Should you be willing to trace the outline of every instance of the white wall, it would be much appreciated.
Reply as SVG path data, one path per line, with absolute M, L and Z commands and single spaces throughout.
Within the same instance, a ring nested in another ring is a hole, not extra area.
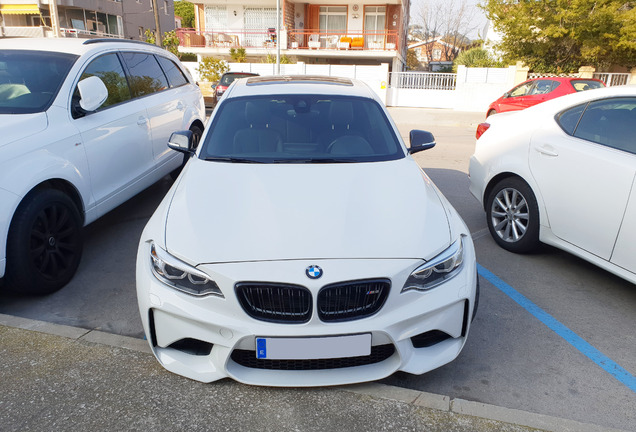
M 280 71 L 281 75 L 318 75 L 340 77 L 353 78 L 358 79 L 366 83 L 379 97 L 386 105 L 387 101 L 388 63 L 383 63 L 377 66 L 367 65 L 338 65 L 320 64 L 316 65 L 299 62 L 295 64 L 280 64 Z M 228 63 L 231 72 L 250 72 L 265 76 L 270 75 L 275 75 L 275 71 L 276 65 L 267 63 Z M 191 73 L 195 81 L 199 81 L 199 74 L 195 71 L 198 67 L 198 63 L 194 62 L 182 62 Z
M 461 111 L 486 112 L 489 104 L 498 98 L 505 92 L 514 86 L 516 66 L 511 66 L 507 68 L 468 68 L 459 65 L 457 75 L 456 86 L 455 90 L 411 89 L 390 88 L 387 95 L 387 106 L 393 106 L 454 109 Z
M 388 64 L 384 63 L 378 66 L 344 65 L 311 65 L 300 62 L 296 64 L 281 64 L 281 75 L 313 75 L 336 76 L 360 79 L 377 93 L 381 100 L 388 106 L 454 109 L 460 111 L 486 112 L 488 105 L 514 86 L 516 67 L 512 66 L 505 68 L 467 68 L 459 65 L 457 76 L 456 90 L 428 90 L 388 88 L 387 84 L 389 80 Z M 229 63 L 230 71 L 251 72 L 266 76 L 275 74 L 275 64 L 261 63 Z M 193 62 L 182 63 L 189 69 L 195 80 L 199 82 L 199 76 L 196 70 L 198 63 Z
M 505 92 L 511 89 L 514 85 L 516 66 L 511 66 L 507 68 L 468 68 L 459 65 L 457 74 L 456 99 L 456 103 L 453 108 L 457 110 L 466 111 L 486 112 L 489 104 L 498 98 Z
M 387 95 L 387 106 L 404 107 L 416 107 L 437 108 L 454 109 L 457 104 L 457 90 L 442 90 L 420 89 L 404 89 L 390 88 Z

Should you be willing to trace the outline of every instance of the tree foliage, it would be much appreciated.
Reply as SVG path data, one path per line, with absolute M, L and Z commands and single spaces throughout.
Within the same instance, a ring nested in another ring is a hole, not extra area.
M 636 66 L 636 1 L 618 0 L 486 0 L 483 8 L 497 31 L 502 35 L 502 41 L 495 46 L 507 60 L 523 60 L 534 72 L 552 72 L 561 73 L 574 72 L 581 66 L 589 65 L 601 69 L 614 65 L 629 67 Z
M 416 23 L 410 27 L 410 35 L 423 41 L 430 41 L 438 37 L 446 44 L 428 44 L 425 48 L 426 58 L 433 59 L 433 49 L 442 49 L 442 57 L 452 61 L 464 47 L 470 45 L 470 41 L 465 35 L 475 30 L 474 11 L 466 0 L 447 0 L 439 2 L 428 1 L 420 3 L 419 8 L 414 15 Z
M 165 32 L 162 42 L 164 48 L 172 53 L 180 58 L 180 54 L 178 50 L 179 45 L 180 41 L 176 34 L 176 30 L 171 30 L 173 31 Z
M 178 0 L 174 2 L 174 15 L 181 17 L 182 21 L 181 22 L 182 28 L 195 28 L 195 18 L 194 5 L 186 0 Z
M 181 57 L 178 49 L 180 41 L 176 34 L 176 30 L 173 30 L 168 32 L 164 32 L 162 40 L 162 44 L 165 49 L 177 56 Z M 150 29 L 145 29 L 145 42 L 155 45 L 156 43 L 156 38 L 155 31 Z
M 145 42 L 149 43 L 150 44 L 155 45 L 156 41 L 155 29 L 146 29 L 144 33 L 145 38 Z
M 421 66 L 421 64 L 418 59 L 416 53 L 413 49 L 409 49 L 407 52 L 407 69 L 411 71 L 419 70 Z
M 240 63 L 244 63 L 246 60 L 246 49 L 242 47 L 241 47 L 237 49 L 233 48 L 230 48 L 230 56 L 233 62 Z
M 204 57 L 199 63 L 199 67 L 196 69 L 200 76 L 203 81 L 212 82 L 218 81 L 223 73 L 229 71 L 229 67 L 226 61 L 213 57 Z
M 270 54 L 268 53 L 265 58 L 264 61 L 266 63 L 276 63 L 276 55 L 274 54 Z M 280 64 L 291 64 L 292 62 L 290 58 L 286 55 L 285 56 L 284 54 L 280 56 Z
M 481 48 L 473 48 L 462 52 L 461 52 L 454 61 L 453 69 L 456 71 L 458 65 L 463 65 L 467 67 L 504 67 L 503 63 L 494 59 L 488 51 Z

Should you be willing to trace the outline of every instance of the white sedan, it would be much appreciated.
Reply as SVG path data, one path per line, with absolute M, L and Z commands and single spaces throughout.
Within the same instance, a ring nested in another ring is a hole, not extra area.
M 627 280 L 636 283 L 636 156 L 636 86 L 622 86 L 568 95 L 517 113 L 504 113 L 490 117 L 478 127 L 476 149 L 470 161 L 470 192 L 482 203 L 487 215 L 487 223 L 494 240 L 502 247 L 514 252 L 530 252 L 541 242 L 566 250 Z
M 434 146 L 430 132 L 411 131 L 411 147 L 407 149 L 382 103 L 366 85 L 355 80 L 305 76 L 301 77 L 257 77 L 235 81 L 222 98 L 196 151 L 191 151 L 188 132 L 173 134 L 170 146 L 193 156 L 147 225 L 140 241 L 137 263 L 137 295 L 143 327 L 155 357 L 168 370 L 205 383 L 228 377 L 249 384 L 280 386 L 321 386 L 376 380 L 401 370 L 418 375 L 446 364 L 458 356 L 465 343 L 477 307 L 478 289 L 474 248 L 467 226 L 409 154 Z

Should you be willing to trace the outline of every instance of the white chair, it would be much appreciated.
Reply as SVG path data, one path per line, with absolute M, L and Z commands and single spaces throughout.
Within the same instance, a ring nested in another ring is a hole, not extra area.
M 312 34 L 309 36 L 308 47 L 311 49 L 318 49 L 320 48 L 320 44 L 319 35 L 317 34 Z
M 339 41 L 339 36 L 335 35 L 333 35 L 326 38 L 326 48 L 331 49 L 337 48 Z

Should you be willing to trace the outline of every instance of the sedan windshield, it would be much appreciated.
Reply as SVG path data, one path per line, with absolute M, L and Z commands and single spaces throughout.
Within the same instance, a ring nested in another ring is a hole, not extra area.
M 7 50 L 0 52 L 0 114 L 23 114 L 41 112 L 47 109 L 55 98 L 63 81 L 78 56 L 70 54 L 39 51 Z
M 381 106 L 373 99 L 323 95 L 285 95 L 235 98 L 227 100 L 221 104 L 199 155 L 200 159 L 234 163 L 338 163 L 383 161 L 399 159 L 405 156 L 398 139 Z

